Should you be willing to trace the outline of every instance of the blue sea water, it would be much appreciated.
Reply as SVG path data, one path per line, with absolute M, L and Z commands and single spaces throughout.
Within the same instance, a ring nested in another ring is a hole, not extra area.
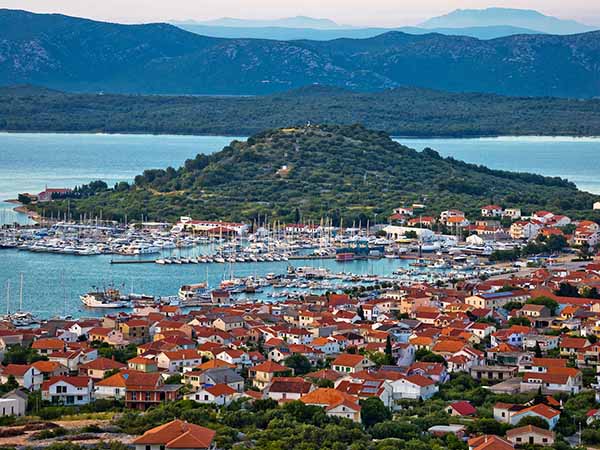
M 110 183 L 131 180 L 145 168 L 177 167 L 198 153 L 210 153 L 221 149 L 231 141 L 231 137 L 207 136 L 94 135 L 88 134 L 0 134 L 0 200 L 14 198 L 20 192 L 36 193 L 47 187 L 69 187 L 99 179 Z M 31 253 L 14 250 L 0 250 L 0 311 L 6 307 L 5 283 L 10 280 L 12 287 L 11 301 L 13 310 L 16 305 L 20 275 L 24 274 L 25 283 L 24 296 L 25 307 L 43 317 L 67 314 L 78 316 L 95 314 L 81 309 L 79 295 L 90 290 L 93 285 L 100 286 L 112 283 L 125 286 L 124 290 L 157 295 L 176 295 L 179 285 L 208 280 L 213 287 L 225 276 L 225 265 L 160 266 L 153 264 L 125 265 L 110 265 L 111 256 L 80 257 L 65 255 Z M 567 178 L 586 191 L 600 193 L 600 138 L 530 138 L 503 137 L 475 139 L 416 139 L 396 138 L 400 142 L 419 151 L 428 146 L 444 155 L 499 169 L 537 173 Z M 390 274 L 396 268 L 407 263 L 403 261 L 384 259 L 376 262 L 358 261 L 341 264 L 334 261 L 310 262 L 296 262 L 297 265 L 316 265 L 330 268 L 335 272 Z M 280 273 L 285 271 L 287 262 L 257 263 L 241 263 L 234 266 L 236 276 L 264 275 L 270 272 Z M 0 223 L 26 222 L 27 218 L 12 211 L 13 205 L 0 202 Z

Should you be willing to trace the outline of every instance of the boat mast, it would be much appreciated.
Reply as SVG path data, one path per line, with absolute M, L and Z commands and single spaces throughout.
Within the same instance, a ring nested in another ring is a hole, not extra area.
M 6 295 L 7 305 L 7 315 L 10 315 L 10 279 L 8 280 L 7 281 Z
M 22 312 L 23 310 L 23 289 L 24 279 L 24 275 L 21 271 L 20 278 L 20 288 L 19 307 L 19 312 Z

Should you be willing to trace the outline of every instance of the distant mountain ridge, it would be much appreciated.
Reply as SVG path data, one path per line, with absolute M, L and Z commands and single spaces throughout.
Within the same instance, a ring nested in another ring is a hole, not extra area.
M 297 16 L 278 19 L 262 19 L 258 20 L 233 18 L 227 17 L 213 20 L 203 21 L 191 21 L 190 24 L 209 26 L 238 27 L 248 28 L 261 27 L 280 27 L 303 28 L 326 29 L 331 29 L 340 28 L 341 26 L 332 20 L 324 18 L 316 18 L 304 16 Z
M 276 26 L 264 27 L 218 26 L 213 26 L 196 23 L 184 22 L 170 22 L 182 29 L 201 35 L 224 38 L 239 38 L 285 40 L 330 40 L 343 38 L 362 39 L 374 37 L 391 31 L 395 31 L 419 35 L 433 33 L 467 36 L 482 39 L 491 39 L 520 34 L 540 34 L 539 31 L 523 28 L 508 26 L 491 26 L 456 28 L 434 28 L 430 29 L 415 27 L 385 28 L 338 28 L 332 29 L 300 28 Z
M 312 84 L 323 84 L 361 91 L 374 91 L 404 86 L 415 86 L 455 92 L 468 91 L 530 96 L 592 97 L 600 96 L 600 32 L 567 36 L 519 35 L 484 41 L 462 36 L 447 36 L 438 34 L 414 35 L 393 31 L 367 39 L 340 39 L 329 41 L 284 41 L 216 38 L 197 35 L 167 24 L 121 25 L 59 15 L 36 14 L 13 10 L 0 10 L 0 85 L 33 84 L 71 91 L 96 91 L 165 94 L 233 94 L 253 95 L 278 92 Z
M 546 15 L 534 10 L 503 8 L 489 8 L 485 9 L 458 9 L 448 14 L 430 19 L 420 24 L 421 27 L 431 29 L 443 27 L 452 28 L 495 26 L 510 26 L 530 29 L 549 34 L 572 34 L 588 32 L 600 28 L 585 25 L 573 20 L 566 20 Z

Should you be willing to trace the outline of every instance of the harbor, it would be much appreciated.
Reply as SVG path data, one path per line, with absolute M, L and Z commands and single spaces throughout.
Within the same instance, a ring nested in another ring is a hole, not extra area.
M 204 234 L 161 224 L 127 226 L 115 224 L 58 222 L 48 227 L 25 227 L 5 229 L 0 232 L 0 253 L 5 263 L 0 270 L 2 279 L 15 285 L 25 279 L 20 295 L 24 298 L 25 310 L 35 311 L 36 318 L 99 316 L 109 310 L 132 310 L 136 307 L 163 304 L 171 304 L 191 308 L 208 304 L 233 304 L 239 302 L 277 302 L 288 299 L 298 299 L 310 294 L 368 289 L 376 295 L 380 286 L 408 286 L 419 283 L 442 284 L 511 272 L 515 269 L 487 266 L 485 256 L 468 255 L 474 249 L 457 243 L 451 236 L 434 244 L 414 240 L 393 241 L 364 228 L 355 227 L 341 230 L 323 226 L 319 232 L 300 232 L 273 225 L 257 227 L 256 232 Z M 202 285 L 197 295 L 181 295 L 182 286 Z M 7 314 L 14 313 L 8 305 L 15 305 L 16 293 L 5 294 Z

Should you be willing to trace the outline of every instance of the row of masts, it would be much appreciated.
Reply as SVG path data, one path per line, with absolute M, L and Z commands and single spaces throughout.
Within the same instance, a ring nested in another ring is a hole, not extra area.
M 22 272 L 20 275 L 20 280 L 19 303 L 19 307 L 18 312 L 23 312 L 23 296 L 24 280 L 24 276 Z M 6 312 L 9 316 L 11 312 L 10 309 L 10 298 L 11 284 L 9 278 L 6 283 L 6 305 L 7 309 Z

